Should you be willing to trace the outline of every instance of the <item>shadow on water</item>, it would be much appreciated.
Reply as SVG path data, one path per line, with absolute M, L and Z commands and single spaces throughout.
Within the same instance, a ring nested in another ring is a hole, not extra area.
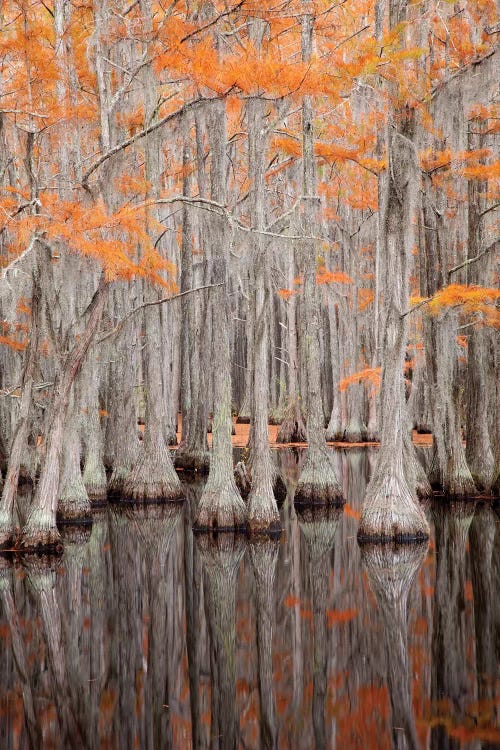
M 184 505 L 108 508 L 95 513 L 93 525 L 83 532 L 65 528 L 65 550 L 61 560 L 0 558 L 0 748 L 7 750 L 30 748 L 146 748 L 272 749 L 277 748 L 446 749 L 490 750 L 500 746 L 500 519 L 495 509 L 484 503 L 433 502 L 427 509 L 433 530 L 429 545 L 358 547 L 356 535 L 362 501 L 371 468 L 373 451 L 357 449 L 334 452 L 347 501 L 344 509 L 295 509 L 290 501 L 282 509 L 283 534 L 279 540 L 250 540 L 240 535 L 193 536 L 191 529 L 203 481 L 187 480 Z M 304 452 L 281 450 L 274 454 L 292 497 Z

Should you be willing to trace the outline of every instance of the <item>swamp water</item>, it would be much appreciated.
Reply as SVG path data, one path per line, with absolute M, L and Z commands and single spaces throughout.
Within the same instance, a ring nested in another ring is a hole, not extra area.
M 91 529 L 66 534 L 64 555 L 58 563 L 0 558 L 0 748 L 105 748 L 122 750 L 172 748 L 335 748 L 339 750 L 399 748 L 500 748 L 500 519 L 490 504 L 434 502 L 427 510 L 433 533 L 429 546 L 358 548 L 356 534 L 360 508 L 374 454 L 369 449 L 334 452 L 348 502 L 343 510 L 295 515 L 287 503 L 282 510 L 283 533 L 279 541 L 250 543 L 246 538 L 223 535 L 210 544 L 206 537 L 192 537 L 191 524 L 201 484 L 187 484 L 185 505 L 157 506 L 127 510 L 110 507 L 97 513 Z M 301 454 L 287 449 L 276 454 L 289 487 L 294 488 Z

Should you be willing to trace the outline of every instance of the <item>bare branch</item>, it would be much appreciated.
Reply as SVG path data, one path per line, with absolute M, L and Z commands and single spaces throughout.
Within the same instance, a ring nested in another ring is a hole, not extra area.
M 121 319 L 117 325 L 108 333 L 97 341 L 96 343 L 101 343 L 120 331 L 129 318 L 144 309 L 151 306 L 158 305 L 174 301 L 187 295 L 196 292 L 225 285 L 222 283 L 216 283 L 202 286 L 187 290 L 172 296 L 166 297 L 150 302 L 144 303 L 131 310 L 125 317 Z
M 82 185 L 88 190 L 88 179 L 98 168 L 110 158 L 139 140 L 186 113 L 186 112 L 200 104 L 222 98 L 227 94 L 225 94 L 215 97 L 202 97 L 185 104 L 179 109 L 167 115 L 156 122 L 139 131 L 129 138 L 113 147 L 103 154 L 87 169 L 82 178 Z
M 448 271 L 448 277 L 462 268 L 480 260 L 482 258 L 493 249 L 497 246 L 497 242 L 495 241 L 476 256 L 472 258 L 467 259 L 461 263 L 455 266 Z

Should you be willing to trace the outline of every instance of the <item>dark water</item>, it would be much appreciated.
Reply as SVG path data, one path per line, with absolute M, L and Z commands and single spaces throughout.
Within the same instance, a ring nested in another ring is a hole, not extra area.
M 201 487 L 189 484 L 185 505 L 132 511 L 106 510 L 96 517 L 92 530 L 69 538 L 59 567 L 33 561 L 0 563 L 0 748 L 14 748 L 267 748 L 478 748 L 500 747 L 500 529 L 498 517 L 489 505 L 438 503 L 428 510 L 434 533 L 429 546 L 360 551 L 356 540 L 357 520 L 372 457 L 366 449 L 335 453 L 349 502 L 343 511 L 297 517 L 287 505 L 282 512 L 284 531 L 280 542 L 255 543 L 223 534 L 215 544 L 191 535 L 191 519 Z M 278 457 L 291 487 L 297 475 L 297 454 L 282 451 Z

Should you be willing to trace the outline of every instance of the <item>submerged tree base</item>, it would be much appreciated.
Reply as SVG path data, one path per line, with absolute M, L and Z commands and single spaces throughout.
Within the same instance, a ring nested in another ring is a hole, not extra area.
M 417 499 L 413 498 L 405 481 L 400 478 L 393 472 L 389 472 L 369 485 L 362 512 L 358 533 L 359 542 L 385 543 L 390 541 L 403 542 L 423 541 L 429 538 L 430 530 L 423 510 Z
M 174 455 L 174 465 L 176 469 L 182 469 L 185 471 L 195 472 L 203 474 L 208 474 L 210 466 L 210 455 L 209 451 L 201 451 L 195 452 L 181 447 L 177 449 Z
M 307 442 L 307 435 L 304 417 L 298 404 L 294 403 L 287 409 L 276 438 L 277 443 L 287 444 L 292 443 L 302 443 Z
M 79 524 L 84 525 L 92 522 L 92 515 L 91 506 L 87 494 L 73 497 L 68 496 L 59 498 L 56 519 L 58 524 L 65 524 L 67 523 L 75 525 Z
M 246 500 L 250 494 L 252 485 L 251 476 L 244 461 L 239 461 L 236 465 L 234 471 L 234 477 L 237 488 L 242 498 Z M 287 487 L 280 473 L 277 470 L 273 480 L 273 494 L 279 508 L 283 505 L 287 496 Z
M 0 528 L 0 551 L 10 550 L 13 549 L 17 538 L 19 534 L 19 529 L 7 528 Z
M 327 505 L 342 506 L 345 502 L 332 460 L 325 445 L 324 450 L 314 451 L 309 450 L 295 491 L 294 504 L 299 505 Z
M 41 555 L 60 555 L 63 551 L 63 546 L 61 536 L 56 526 L 49 528 L 31 528 L 28 530 L 24 529 L 16 542 L 15 548 L 17 552 L 23 554 L 27 553 Z
M 233 482 L 232 486 L 205 488 L 193 526 L 193 532 L 225 532 L 230 531 L 245 532 L 247 528 L 246 507 Z

